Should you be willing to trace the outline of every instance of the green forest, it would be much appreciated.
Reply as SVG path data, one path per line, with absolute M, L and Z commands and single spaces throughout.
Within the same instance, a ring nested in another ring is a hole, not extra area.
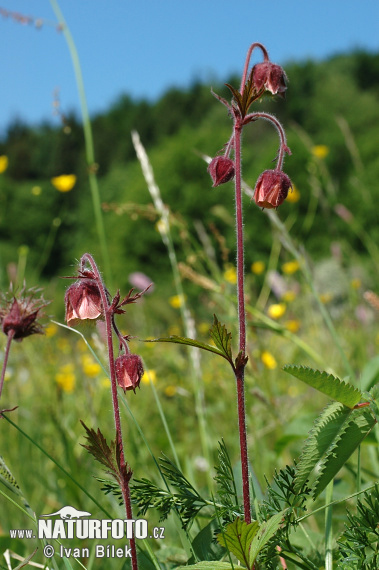
M 164 202 L 169 208 L 175 222 L 174 237 L 181 245 L 180 232 L 186 230 L 193 240 L 200 239 L 195 227 L 199 222 L 212 239 L 221 234 L 230 244 L 234 231 L 232 213 L 229 206 L 232 183 L 213 190 L 202 155 L 214 156 L 229 139 L 231 123 L 224 110 L 211 95 L 210 86 L 195 82 L 188 90 L 171 89 L 155 102 L 131 99 L 127 94 L 121 95 L 108 112 L 92 117 L 95 156 L 112 270 L 120 285 L 127 283 L 127 275 L 135 270 L 144 271 L 154 280 L 169 272 L 169 263 L 159 234 L 155 226 L 157 219 L 131 140 L 131 131 L 136 129 L 149 155 Z M 330 255 L 330 240 L 344 241 L 345 235 L 357 255 L 367 253 L 357 228 L 362 226 L 376 244 L 379 240 L 379 228 L 376 202 L 379 195 L 379 156 L 377 150 L 379 115 L 379 54 L 355 52 L 333 57 L 327 61 L 294 63 L 285 66 L 289 84 L 285 101 L 265 98 L 265 109 L 275 115 L 285 126 L 292 155 L 286 159 L 285 169 L 295 185 L 297 197 L 281 207 L 281 219 L 286 219 L 292 236 L 302 242 L 313 259 Z M 0 176 L 0 231 L 1 285 L 6 285 L 7 277 L 4 269 L 22 256 L 28 282 L 46 282 L 66 271 L 86 249 L 97 255 L 98 249 L 89 188 L 81 122 L 76 115 L 58 117 L 54 122 L 31 127 L 19 121 L 10 124 L 0 144 L 0 154 L 8 157 L 8 167 Z M 277 135 L 268 123 L 262 121 L 249 127 L 244 138 L 243 177 L 252 188 L 262 169 L 270 168 L 277 151 Z M 256 206 L 245 199 L 246 239 L 253 246 L 245 248 L 247 266 L 266 257 L 271 249 L 271 232 L 265 231 L 266 217 L 254 215 Z M 76 174 L 76 185 L 70 192 L 57 192 L 50 179 L 64 174 Z M 342 204 L 354 214 L 356 226 L 352 228 L 334 212 L 336 204 Z M 227 97 L 225 85 L 212 85 L 213 90 Z M 177 254 L 183 260 L 186 254 L 180 244 Z M 238 85 L 237 77 L 224 80 Z

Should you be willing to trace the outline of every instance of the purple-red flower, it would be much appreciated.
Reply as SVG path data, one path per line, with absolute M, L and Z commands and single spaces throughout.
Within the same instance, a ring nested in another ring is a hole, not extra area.
M 259 63 L 254 66 L 252 70 L 252 79 L 257 91 L 259 91 L 263 88 L 273 94 L 277 94 L 283 98 L 287 87 L 286 83 L 287 79 L 285 72 L 281 66 L 274 64 L 269 61 L 264 61 L 266 62 Z
M 234 177 L 235 171 L 234 162 L 230 159 L 224 156 L 218 156 L 213 158 L 208 167 L 208 171 L 213 181 L 213 187 L 216 187 L 229 181 Z
M 291 180 L 285 173 L 280 170 L 265 170 L 259 177 L 255 186 L 254 199 L 256 203 L 259 207 L 269 209 L 276 208 L 281 205 L 286 198 L 289 190 L 292 186 Z
M 144 371 L 141 358 L 135 354 L 126 354 L 118 357 L 115 362 L 116 377 L 118 385 L 126 392 L 127 390 L 131 390 L 135 391 L 135 388 L 139 386 Z
M 103 308 L 99 289 L 95 281 L 91 279 L 82 278 L 70 286 L 67 290 L 65 296 L 65 305 L 66 313 L 65 317 L 68 325 L 72 322 L 85 319 L 97 319 L 103 312 Z
M 4 297 L 2 305 L 0 307 L 0 322 L 3 332 L 8 336 L 11 332 L 13 335 L 13 339 L 21 341 L 24 338 L 34 334 L 39 334 L 43 333 L 43 327 L 36 321 L 42 314 L 39 314 L 42 308 L 49 304 L 42 297 L 36 298 L 37 290 L 30 289 L 30 290 L 23 290 L 10 301 Z

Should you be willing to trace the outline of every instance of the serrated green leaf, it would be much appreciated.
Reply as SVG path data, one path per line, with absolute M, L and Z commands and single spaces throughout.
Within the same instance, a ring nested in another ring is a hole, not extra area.
M 212 326 L 210 330 L 210 335 L 216 346 L 233 367 L 234 367 L 231 346 L 231 340 L 232 336 L 230 332 L 228 332 L 225 326 L 220 323 L 214 314 L 214 321 Z
M 278 529 L 284 517 L 285 511 L 282 511 L 273 516 L 269 519 L 260 525 L 260 527 L 258 531 L 254 537 L 250 547 L 249 558 L 249 563 L 251 567 L 253 565 L 259 553 L 276 532 Z
M 353 411 L 347 418 L 343 427 L 338 434 L 333 443 L 329 448 L 325 457 L 320 466 L 320 472 L 312 487 L 314 500 L 324 489 L 327 485 L 335 476 L 359 445 L 369 433 L 376 423 L 375 419 L 367 408 L 362 408 Z
M 315 370 L 305 366 L 285 365 L 283 369 L 285 371 L 333 399 L 350 408 L 353 408 L 363 397 L 362 393 L 352 385 L 341 380 L 331 374 L 328 374 L 324 371 Z
M 177 567 L 177 570 L 234 570 L 230 563 L 215 561 L 204 561 L 195 564 L 195 565 Z M 239 566 L 239 568 L 244 568 L 246 567 Z
M 208 344 L 192 339 L 175 335 L 168 337 L 162 337 L 155 339 L 142 340 L 145 342 L 153 342 L 155 343 L 160 342 L 180 344 L 190 346 L 211 352 L 221 356 L 226 359 L 230 362 L 229 358 L 223 351 L 218 348 Z
M 298 491 L 309 478 L 314 469 L 333 442 L 345 423 L 347 418 L 351 415 L 352 411 L 338 402 L 333 402 L 326 407 L 316 419 L 302 450 L 299 461 L 296 467 L 296 475 L 295 490 Z
M 257 533 L 259 529 L 259 524 L 257 520 L 249 524 L 238 517 L 231 523 L 227 526 L 224 532 L 217 535 L 218 542 L 236 556 L 238 560 L 249 568 L 249 554 L 250 546 L 254 537 Z

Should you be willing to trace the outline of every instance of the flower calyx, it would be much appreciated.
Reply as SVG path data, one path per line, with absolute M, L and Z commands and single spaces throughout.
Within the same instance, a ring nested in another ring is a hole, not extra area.
M 265 170 L 259 177 L 255 186 L 254 197 L 255 203 L 260 207 L 269 209 L 278 208 L 285 200 L 292 185 L 290 178 L 281 170 Z
M 115 367 L 117 383 L 125 392 L 129 390 L 135 390 L 140 384 L 144 371 L 142 360 L 138 355 L 129 353 L 119 356 L 115 361 Z
M 213 181 L 213 187 L 216 187 L 229 181 L 234 178 L 235 172 L 235 168 L 233 160 L 225 156 L 217 156 L 210 161 L 207 171 L 208 171 Z
M 153 285 L 152 283 L 142 291 L 133 295 L 134 288 L 131 289 L 121 302 L 120 300 L 121 298 L 119 289 L 113 299 L 109 310 L 111 314 L 122 314 L 126 312 L 122 307 L 128 304 L 134 303 L 143 296 L 143 294 L 147 292 Z

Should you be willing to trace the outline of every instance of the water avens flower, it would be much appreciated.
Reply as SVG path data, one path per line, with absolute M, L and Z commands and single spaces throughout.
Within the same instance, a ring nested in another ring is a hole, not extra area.
M 0 321 L 3 333 L 9 336 L 11 333 L 13 339 L 21 341 L 22 339 L 34 334 L 39 334 L 43 333 L 43 328 L 37 320 L 41 316 L 40 312 L 42 308 L 48 304 L 42 297 L 36 297 L 37 290 L 30 289 L 29 291 L 22 290 L 19 294 L 14 296 L 12 300 L 7 300 L 4 296 L 2 305 L 0 307 Z
M 284 94 L 287 88 L 286 82 L 288 81 L 285 73 L 281 66 L 274 64 L 269 61 L 265 61 L 254 65 L 252 72 L 252 80 L 257 92 L 264 88 L 264 89 L 274 95 L 278 95 L 284 98 Z
M 285 173 L 280 170 L 265 170 L 259 177 L 255 187 L 254 198 L 257 205 L 262 208 L 271 209 L 279 207 L 285 200 L 292 185 L 290 178 Z
M 138 355 L 129 353 L 118 357 L 115 361 L 116 376 L 118 384 L 125 392 L 129 390 L 135 390 L 139 385 L 144 372 L 142 361 Z
M 72 322 L 74 323 L 78 320 L 93 319 L 97 319 L 103 312 L 101 297 L 98 286 L 94 280 L 83 278 L 71 285 L 67 290 L 65 296 L 65 305 L 66 313 L 65 318 L 68 325 Z

